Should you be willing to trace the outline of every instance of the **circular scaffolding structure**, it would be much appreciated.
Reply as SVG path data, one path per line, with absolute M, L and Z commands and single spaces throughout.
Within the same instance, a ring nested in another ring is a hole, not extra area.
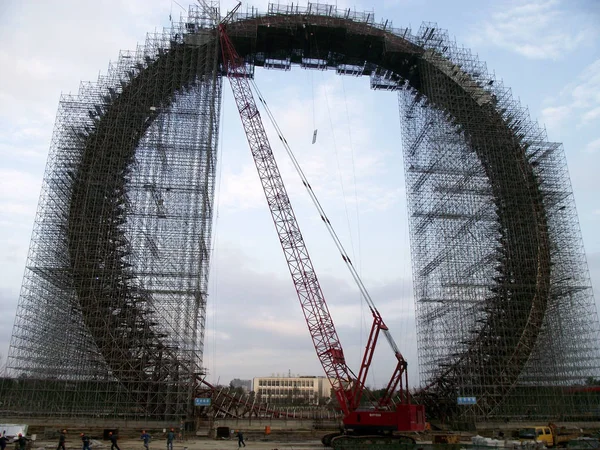
M 550 332 L 554 324 L 586 323 L 585 339 L 597 333 L 597 322 L 583 316 L 590 307 L 591 291 L 577 288 L 588 274 L 585 259 L 571 239 L 561 240 L 577 220 L 560 146 L 549 142 L 507 91 L 469 52 L 458 48 L 435 25 L 425 24 L 416 32 L 375 23 L 370 14 L 362 15 L 311 4 L 305 9 L 271 6 L 268 15 L 244 14 L 234 17 L 227 31 L 247 65 L 287 70 L 293 65 L 316 69 L 335 69 L 338 74 L 370 77 L 371 87 L 398 92 L 403 120 L 403 146 L 409 204 L 421 375 L 425 385 L 420 397 L 434 416 L 467 415 L 478 419 L 523 414 L 509 398 L 523 386 L 535 390 L 537 404 L 556 395 L 554 388 L 590 375 L 592 369 L 569 366 L 572 356 L 583 357 L 584 350 L 569 347 L 565 334 Z M 56 225 L 55 261 L 60 253 L 66 296 L 61 307 L 75 309 L 79 322 L 73 326 L 82 339 L 68 344 L 96 367 L 94 374 L 81 370 L 76 377 L 92 390 L 89 379 L 118 385 L 113 394 L 126 396 L 131 405 L 125 415 L 156 417 L 191 415 L 193 389 L 201 369 L 207 269 L 222 77 L 215 25 L 195 9 L 188 20 L 160 35 L 150 36 L 145 48 L 135 54 L 122 54 L 110 76 L 78 94 L 79 116 L 64 121 L 55 137 L 54 162 L 45 181 L 51 201 L 64 205 Z M 173 228 L 180 231 L 172 249 L 200 237 L 193 253 L 168 255 Z M 40 352 L 42 347 L 28 346 L 23 329 L 14 325 L 22 353 Z M 585 274 L 565 276 L 567 261 L 576 262 Z M 29 282 L 32 286 L 45 276 L 33 262 Z M 47 363 L 40 360 L 27 367 L 15 365 L 14 369 L 33 373 Z M 459 410 L 457 397 L 476 397 L 476 404 Z M 168 210 L 166 197 L 179 195 L 179 211 Z M 173 164 L 193 178 L 193 183 L 178 179 Z M 567 311 L 565 300 L 577 297 L 580 307 Z M 171 318 L 164 316 L 175 304 L 182 310 Z M 586 349 L 587 357 L 597 361 L 597 348 Z M 192 156 L 175 161 L 185 149 Z M 65 99 L 64 111 L 74 113 Z M 193 141 L 182 138 L 192 130 Z
M 299 64 L 312 60 L 329 67 L 364 64 L 364 75 L 385 71 L 388 79 L 427 101 L 434 108 L 444 111 L 465 136 L 465 140 L 476 154 L 487 177 L 497 215 L 499 251 L 496 264 L 498 292 L 487 300 L 489 313 L 469 348 L 431 381 L 431 389 L 444 395 L 455 395 L 457 380 L 469 367 L 479 367 L 478 375 L 496 380 L 493 392 L 473 392 L 480 400 L 494 407 L 516 382 L 537 340 L 546 308 L 550 283 L 550 259 L 548 229 L 539 181 L 526 157 L 524 142 L 496 108 L 497 101 L 483 86 L 474 85 L 471 76 L 435 50 L 367 23 L 361 24 L 349 19 L 294 14 L 252 18 L 232 23 L 228 30 L 240 55 L 257 65 L 262 52 L 264 59 Z M 194 39 L 215 40 L 214 31 L 201 30 L 169 48 L 136 74 L 117 96 L 107 105 L 96 126 L 87 136 L 81 163 L 76 174 L 69 221 L 70 227 L 85 234 L 69 233 L 71 260 L 90 262 L 73 266 L 75 284 L 84 319 L 105 359 L 119 380 L 138 383 L 144 380 L 150 366 L 155 373 L 174 363 L 163 355 L 161 339 L 143 319 L 143 311 L 130 315 L 123 305 L 146 303 L 139 290 L 128 285 L 127 278 L 135 280 L 135 272 L 129 276 L 121 248 L 128 240 L 118 225 L 126 220 L 127 209 L 122 207 L 127 189 L 127 174 L 140 141 L 157 114 L 150 107 L 167 108 L 178 92 L 206 74 L 192 63 L 199 58 L 194 51 L 185 53 L 187 45 L 199 53 L 206 44 L 194 43 Z M 160 86 L 157 97 L 144 89 L 156 90 L 145 78 L 165 79 L 159 71 L 182 71 L 179 83 Z M 123 110 L 132 107 L 137 121 L 129 121 L 117 143 L 113 132 Z M 104 324 L 99 328 L 93 322 L 98 317 L 110 317 L 118 339 L 104 341 Z M 108 266 L 114 281 L 114 267 L 121 265 L 123 283 L 113 283 L 106 291 L 104 274 Z M 121 319 L 121 314 L 142 321 L 146 333 L 144 341 L 137 339 L 138 328 Z M 91 183 L 107 187 L 107 192 L 96 191 L 91 198 L 85 191 Z M 139 366 L 132 369 L 129 355 L 134 350 Z M 166 365 L 154 361 L 156 354 L 165 359 Z M 246 37 L 247 30 L 257 30 L 254 37 Z M 490 146 L 489 133 L 494 133 L 496 139 Z M 514 312 L 528 310 L 529 314 L 516 316 Z M 474 380 L 476 388 L 487 383 Z M 122 185 L 124 190 L 114 190 L 115 185 Z M 111 172 L 103 169 L 107 165 L 113 166 Z M 85 228 L 82 219 L 92 226 Z M 139 349 L 131 345 L 139 342 Z

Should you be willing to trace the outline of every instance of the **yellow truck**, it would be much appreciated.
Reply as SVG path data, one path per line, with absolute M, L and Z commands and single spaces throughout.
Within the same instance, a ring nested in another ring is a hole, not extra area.
M 519 440 L 524 441 L 534 441 L 538 443 L 542 443 L 547 447 L 565 446 L 570 441 L 580 436 L 580 432 L 575 430 L 569 429 L 562 427 L 558 427 L 551 423 L 545 426 L 532 426 L 524 428 L 519 431 Z

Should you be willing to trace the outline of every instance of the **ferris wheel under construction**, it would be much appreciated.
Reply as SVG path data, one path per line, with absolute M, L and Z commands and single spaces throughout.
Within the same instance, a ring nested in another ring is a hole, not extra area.
M 340 75 L 369 77 L 371 87 L 398 95 L 408 200 L 421 384 L 417 397 L 429 415 L 460 420 L 510 420 L 518 417 L 588 419 L 594 416 L 600 397 L 576 390 L 590 377 L 600 377 L 599 324 L 562 144 L 552 142 L 505 87 L 469 50 L 459 47 L 434 24 L 425 23 L 417 30 L 393 27 L 390 21 L 375 22 L 374 15 L 309 3 L 307 7 L 271 5 L 265 15 L 254 10 L 233 15 L 226 29 L 251 78 L 256 67 L 286 71 L 294 67 L 334 71 Z M 145 45 L 122 53 L 106 75 L 61 99 L 11 342 L 8 364 L 10 377 L 4 380 L 2 410 L 7 416 L 90 417 L 178 421 L 195 414 L 193 400 L 203 373 L 203 349 L 217 148 L 224 71 L 216 20 L 205 8 L 191 7 L 187 16 L 167 30 L 148 35 Z M 459 404 L 463 398 L 477 398 L 473 404 Z

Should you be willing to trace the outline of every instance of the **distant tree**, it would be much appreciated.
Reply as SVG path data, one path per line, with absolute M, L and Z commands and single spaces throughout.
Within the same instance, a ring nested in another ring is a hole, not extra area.
M 230 382 L 229 389 L 230 389 L 229 394 L 232 395 L 242 395 L 246 393 L 242 387 L 235 387 L 232 382 Z
M 592 377 L 588 377 L 585 382 L 585 385 L 590 386 L 600 386 L 600 379 L 598 378 Z
M 384 395 L 386 391 L 386 389 L 382 388 L 383 389 L 379 389 L 371 390 L 372 398 L 366 398 L 366 401 L 369 401 L 373 399 L 377 400 L 381 399 Z M 362 396 L 365 397 L 367 396 Z
M 341 405 L 340 405 L 337 397 L 333 388 L 330 389 L 331 406 L 335 408 L 341 408 Z
M 318 397 L 317 402 L 318 405 L 330 405 L 332 401 L 332 398 L 328 397 Z

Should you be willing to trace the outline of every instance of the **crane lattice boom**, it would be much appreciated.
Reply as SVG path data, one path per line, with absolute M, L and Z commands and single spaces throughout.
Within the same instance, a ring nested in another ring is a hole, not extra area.
M 237 53 L 225 31 L 222 23 L 219 27 L 224 66 L 231 85 L 236 103 L 271 214 L 300 302 L 314 346 L 328 378 L 339 385 L 333 387 L 345 413 L 349 410 L 344 394 L 344 383 L 350 384 L 352 378 L 345 361 L 344 354 L 332 319 L 287 193 L 252 93 L 245 64 Z
M 344 423 L 347 428 L 360 432 L 374 430 L 378 432 L 400 430 L 422 430 L 424 426 L 424 411 L 422 406 L 411 405 L 407 392 L 407 366 L 382 318 L 357 274 L 303 174 L 299 171 L 303 181 L 341 252 L 370 308 L 374 319 L 358 377 L 351 372 L 346 363 L 342 347 L 284 185 L 265 130 L 253 96 L 245 63 L 237 53 L 225 29 L 227 20 L 233 16 L 235 9 L 218 26 L 224 70 L 230 82 L 235 100 L 269 208 L 315 349 L 344 414 Z M 376 405 L 377 411 L 361 411 L 359 407 L 363 393 L 367 391 L 365 385 L 367 375 L 380 332 L 384 333 L 393 350 L 397 363 L 393 374 L 382 396 Z M 399 386 L 401 404 L 393 405 L 392 397 Z M 280 136 L 298 170 L 297 162 L 291 153 L 284 138 Z

